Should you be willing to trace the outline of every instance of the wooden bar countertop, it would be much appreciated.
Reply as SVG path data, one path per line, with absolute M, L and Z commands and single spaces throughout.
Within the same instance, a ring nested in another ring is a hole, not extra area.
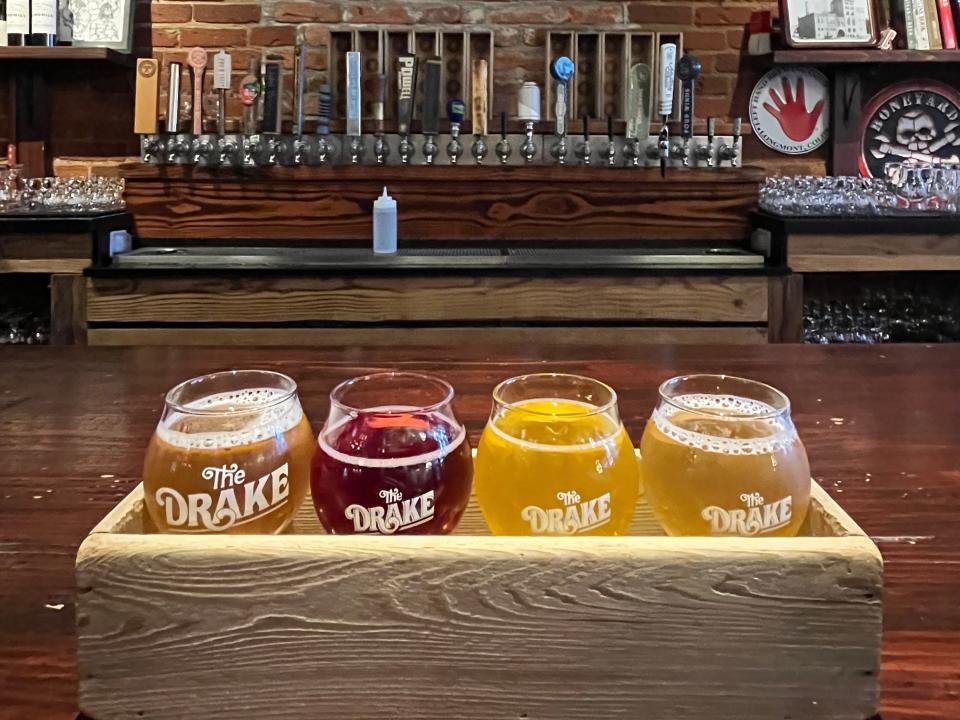
M 77 546 L 98 520 L 139 481 L 143 452 L 162 408 L 163 392 L 185 378 L 222 369 L 252 367 L 280 370 L 298 381 L 303 405 L 318 430 L 329 407 L 327 393 L 338 381 L 357 374 L 395 368 L 434 373 L 450 381 L 459 395 L 455 406 L 475 445 L 489 411 L 491 390 L 498 381 L 514 374 L 552 370 L 590 375 L 611 384 L 619 393 L 621 414 L 632 438 L 638 442 L 661 380 L 686 372 L 726 372 L 769 382 L 792 397 L 796 424 L 809 452 L 813 474 L 875 540 L 886 560 L 882 709 L 883 720 L 956 720 L 960 715 L 960 346 L 728 346 L 564 347 L 471 345 L 467 336 L 460 345 L 423 350 L 396 348 L 5 348 L 0 351 L 0 719 L 55 720 L 77 717 L 74 564 Z

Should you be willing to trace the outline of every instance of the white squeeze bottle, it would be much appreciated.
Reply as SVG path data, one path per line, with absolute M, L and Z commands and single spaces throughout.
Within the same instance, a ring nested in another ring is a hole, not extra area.
M 382 195 L 374 202 L 373 217 L 373 252 L 379 254 L 393 254 L 397 252 L 397 205 L 395 200 L 387 194 L 387 189 L 385 185 Z

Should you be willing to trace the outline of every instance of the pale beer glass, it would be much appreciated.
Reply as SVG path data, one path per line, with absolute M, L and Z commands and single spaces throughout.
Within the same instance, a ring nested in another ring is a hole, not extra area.
M 660 385 L 658 403 L 647 424 L 641 443 L 641 475 L 647 500 L 668 535 L 757 536 L 796 536 L 809 508 L 811 479 L 807 456 L 791 418 L 789 398 L 777 389 L 759 382 L 725 375 L 693 375 L 674 378 Z
M 167 392 L 164 410 L 147 450 L 143 472 L 145 504 L 150 517 L 162 533 L 280 533 L 290 525 L 309 488 L 310 464 L 315 446 L 312 430 L 300 404 L 294 380 L 280 373 L 255 370 L 241 370 L 216 373 L 188 380 Z
M 639 491 L 639 475 L 634 449 L 619 417 L 616 393 L 610 387 L 594 379 L 568 374 L 532 374 L 506 380 L 494 389 L 492 411 L 478 447 L 475 469 L 475 487 L 479 505 L 492 532 L 497 535 L 625 535 L 635 510 Z

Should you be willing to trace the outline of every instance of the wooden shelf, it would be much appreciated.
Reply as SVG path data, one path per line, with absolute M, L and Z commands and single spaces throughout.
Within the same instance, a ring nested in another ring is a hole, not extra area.
M 55 47 L 31 47 L 12 46 L 8 47 L 0 47 L 0 61 L 62 61 L 85 60 L 108 62 L 113 64 L 132 67 L 136 59 L 135 55 L 122 53 L 115 50 L 104 48 L 59 46 Z
M 960 63 L 960 50 L 880 50 L 871 48 L 861 49 L 802 49 L 780 50 L 774 52 L 774 64 L 833 65 L 887 63 Z

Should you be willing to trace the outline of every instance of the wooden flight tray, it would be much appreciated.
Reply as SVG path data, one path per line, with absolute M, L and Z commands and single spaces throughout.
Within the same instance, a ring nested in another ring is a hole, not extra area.
M 80 707 L 94 720 L 200 718 L 342 719 L 357 718 L 544 720 L 621 717 L 667 720 L 699 717 L 766 720 L 773 718 L 859 720 L 876 713 L 882 620 L 882 560 L 876 545 L 814 481 L 810 513 L 797 538 L 665 537 L 642 497 L 628 537 L 493 537 L 473 501 L 453 536 L 325 536 L 308 496 L 290 533 L 279 535 L 192 536 L 146 533 L 142 484 L 126 497 L 88 535 L 77 556 Z

